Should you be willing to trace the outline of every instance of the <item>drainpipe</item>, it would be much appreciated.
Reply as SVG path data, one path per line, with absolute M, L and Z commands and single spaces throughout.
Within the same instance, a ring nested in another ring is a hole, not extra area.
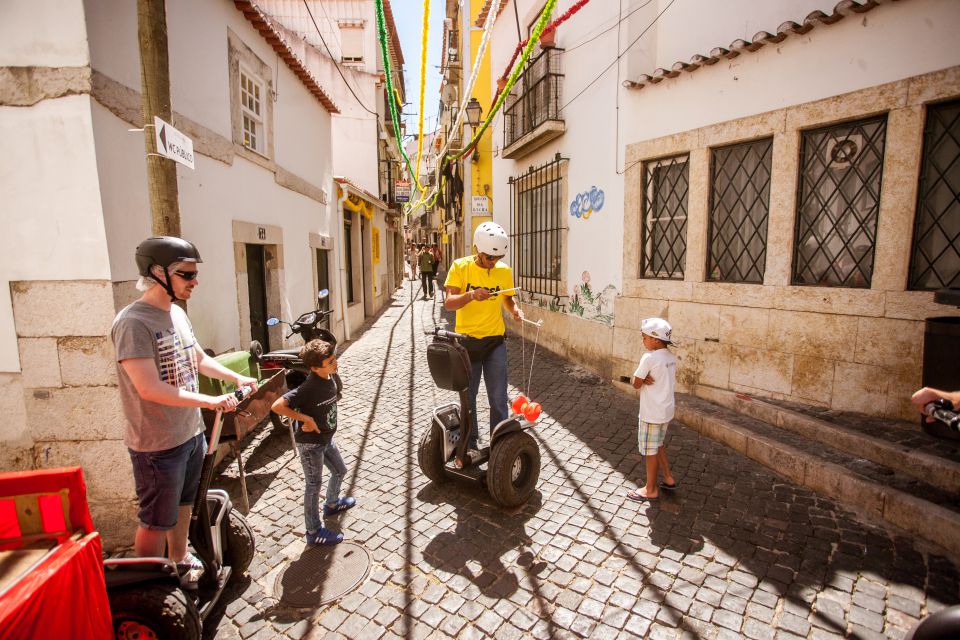
M 341 275 L 339 285 L 339 292 L 341 312 L 341 317 L 344 333 L 344 341 L 350 341 L 351 335 L 347 314 L 347 307 L 345 299 L 345 282 L 346 270 L 345 265 L 341 265 Z M 345 259 L 346 255 L 344 242 L 349 242 L 350 238 L 345 238 L 343 233 L 344 227 L 343 222 L 344 208 L 343 204 L 348 196 L 346 185 L 339 186 L 342 195 L 339 196 L 337 200 L 338 226 L 341 239 L 341 254 Z

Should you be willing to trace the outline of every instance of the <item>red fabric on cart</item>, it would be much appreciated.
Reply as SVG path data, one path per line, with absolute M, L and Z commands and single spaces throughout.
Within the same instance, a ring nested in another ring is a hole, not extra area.
M 95 530 L 90 516 L 86 498 L 86 488 L 80 466 L 66 468 L 0 473 L 0 497 L 6 497 L 29 494 L 56 493 L 63 489 L 68 489 L 70 524 L 74 530 L 82 529 L 85 534 Z M 5 531 L 11 529 L 8 519 L 9 513 L 5 510 L 0 512 L 4 520 L 0 525 L 0 530 Z M 16 523 L 14 513 L 14 525 L 20 528 Z
M 69 539 L 56 547 L 41 563 L 13 585 L 0 599 L 0 638 L 11 640 L 43 638 L 70 638 L 76 640 L 104 640 L 113 637 L 112 625 L 103 572 L 100 535 L 94 531 L 77 541 Z

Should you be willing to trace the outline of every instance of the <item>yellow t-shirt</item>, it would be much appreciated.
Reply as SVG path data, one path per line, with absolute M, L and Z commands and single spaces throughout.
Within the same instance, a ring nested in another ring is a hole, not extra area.
M 456 311 L 456 324 L 455 331 L 472 337 L 479 338 L 505 334 L 505 328 L 501 308 L 503 303 L 502 296 L 514 296 L 515 291 L 499 294 L 501 290 L 514 289 L 512 269 L 502 261 L 498 261 L 495 267 L 489 270 L 479 267 L 474 260 L 474 256 L 467 256 L 454 261 L 447 275 L 444 286 L 458 288 L 462 294 L 474 289 L 487 288 L 494 294 L 489 299 L 472 301 Z

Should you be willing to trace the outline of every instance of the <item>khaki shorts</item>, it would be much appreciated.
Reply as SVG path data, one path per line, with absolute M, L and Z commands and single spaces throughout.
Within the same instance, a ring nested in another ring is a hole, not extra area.
M 658 451 L 663 445 L 669 423 L 649 423 L 641 420 L 639 424 L 638 437 L 639 452 L 643 455 L 656 455 Z

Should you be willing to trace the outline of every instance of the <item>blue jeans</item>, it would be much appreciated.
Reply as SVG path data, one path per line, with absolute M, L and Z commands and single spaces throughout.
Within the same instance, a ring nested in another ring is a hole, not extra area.
M 319 496 L 322 479 L 323 466 L 327 466 L 330 472 L 330 477 L 326 493 L 326 504 L 335 504 L 339 497 L 342 480 L 347 470 L 340 453 L 332 440 L 329 445 L 309 443 L 297 443 L 296 446 L 305 475 L 304 512 L 306 531 L 314 534 L 322 525 L 319 508 Z
M 471 374 L 469 390 L 470 404 L 476 417 L 477 413 L 476 400 L 479 389 L 481 374 L 484 380 L 490 406 L 490 432 L 498 424 L 509 416 L 507 389 L 507 354 L 506 343 L 502 342 L 487 355 L 482 361 L 471 361 Z M 477 448 L 478 440 L 478 431 L 474 428 L 471 432 L 468 444 L 469 448 Z

